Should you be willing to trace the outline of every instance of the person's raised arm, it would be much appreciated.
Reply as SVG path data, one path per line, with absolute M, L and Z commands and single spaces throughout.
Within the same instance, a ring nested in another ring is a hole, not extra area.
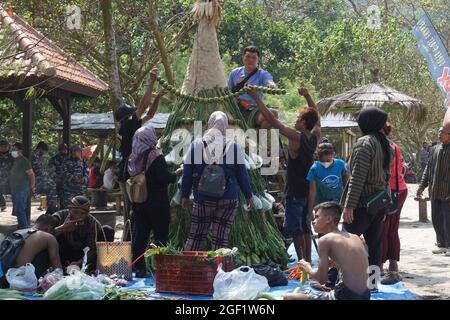
M 150 108 L 147 113 L 142 119 L 142 124 L 146 123 L 149 120 L 153 118 L 157 111 L 159 104 L 160 98 L 166 94 L 167 92 L 163 89 L 159 91 L 155 97 L 153 102 Z
M 321 136 L 321 129 L 320 114 L 318 109 L 309 92 L 306 88 L 302 86 L 303 87 L 299 87 L 298 90 L 299 95 L 303 96 L 307 102 L 308 106 L 309 107 L 316 110 L 319 115 L 319 119 L 317 123 L 311 132 L 319 137 Z
M 248 94 L 255 100 L 257 104 L 259 109 L 263 115 L 266 121 L 267 121 L 276 129 L 280 130 L 280 133 L 286 137 L 291 140 L 298 140 L 300 134 L 294 129 L 290 128 L 286 126 L 278 120 L 275 116 L 267 107 L 261 100 L 258 95 L 256 88 L 250 86 L 248 90 Z
M 143 114 L 145 110 L 149 104 L 150 98 L 151 98 L 154 84 L 158 75 L 158 70 L 159 69 L 155 68 L 151 70 L 150 77 L 146 91 L 144 95 L 141 99 L 138 105 L 136 112 L 136 116 L 138 120 L 141 120 Z

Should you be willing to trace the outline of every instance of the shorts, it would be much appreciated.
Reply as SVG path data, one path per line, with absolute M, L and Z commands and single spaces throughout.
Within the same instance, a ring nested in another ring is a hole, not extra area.
M 309 299 L 312 300 L 337 300 L 334 293 L 334 290 L 332 290 L 328 292 L 324 291 L 313 292 L 309 293 Z
M 310 228 L 307 223 L 307 210 L 308 206 L 306 197 L 299 198 L 291 197 L 286 197 L 285 214 L 285 221 L 284 228 L 287 235 L 294 237 L 300 236 L 311 233 Z

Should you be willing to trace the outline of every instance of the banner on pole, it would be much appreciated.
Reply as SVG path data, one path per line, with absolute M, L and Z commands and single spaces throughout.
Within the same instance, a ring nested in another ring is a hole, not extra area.
M 428 17 L 425 14 L 418 22 L 412 31 L 417 41 L 419 50 L 427 62 L 429 71 L 445 99 L 445 108 L 448 108 L 450 104 L 450 59 L 447 51 L 441 39 L 437 33 Z

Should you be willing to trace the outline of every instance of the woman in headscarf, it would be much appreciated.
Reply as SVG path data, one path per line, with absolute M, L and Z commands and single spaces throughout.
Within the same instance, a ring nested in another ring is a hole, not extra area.
M 166 245 L 168 238 L 170 215 L 170 211 L 168 193 L 168 184 L 176 182 L 177 176 L 182 175 L 182 170 L 178 169 L 175 173 L 169 172 L 167 164 L 161 150 L 156 147 L 157 143 L 157 139 L 154 127 L 148 124 L 136 131 L 133 137 L 132 150 L 128 163 L 128 173 L 132 176 L 145 172 L 147 191 L 148 195 L 147 200 L 143 203 L 133 203 L 132 228 L 133 228 L 132 241 L 133 260 L 142 255 L 146 249 L 151 230 L 153 231 L 156 244 L 162 246 Z M 136 277 L 141 278 L 146 276 L 145 259 L 139 259 L 134 266 L 136 273 Z
M 194 197 L 190 232 L 184 248 L 187 251 L 197 251 L 204 250 L 204 243 L 211 228 L 212 232 L 212 250 L 229 246 L 229 233 L 238 209 L 238 192 L 240 187 L 249 205 L 253 205 L 251 188 L 247 171 L 245 166 L 244 155 L 239 146 L 235 143 L 226 139 L 226 130 L 228 126 L 228 119 L 225 113 L 217 111 L 211 114 L 208 123 L 208 129 L 202 138 L 193 141 L 185 158 L 182 182 L 182 207 L 187 210 L 192 187 Z M 220 198 L 206 195 L 199 189 L 198 184 L 207 165 L 214 163 L 220 165 L 224 170 L 227 183 L 224 193 Z
M 363 135 L 354 145 L 349 164 L 350 168 L 351 176 L 345 189 L 341 202 L 344 208 L 343 214 L 344 224 L 344 228 L 349 232 L 359 235 L 363 234 L 368 247 L 370 265 L 380 266 L 382 257 L 382 243 L 383 221 L 387 208 L 383 208 L 376 212 L 371 214 L 367 211 L 366 204 L 368 197 L 387 189 L 389 185 L 388 175 L 390 171 L 391 155 L 391 149 L 390 144 L 384 133 L 383 129 L 387 121 L 387 113 L 377 108 L 371 107 L 362 110 L 358 116 L 357 121 Z

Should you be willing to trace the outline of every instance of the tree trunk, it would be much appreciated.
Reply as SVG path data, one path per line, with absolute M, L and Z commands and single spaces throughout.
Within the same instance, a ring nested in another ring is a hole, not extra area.
M 100 0 L 100 3 L 102 11 L 103 23 L 105 38 L 105 60 L 107 68 L 109 75 L 109 101 L 111 111 L 115 111 L 122 101 L 122 95 L 121 88 L 118 65 L 116 53 L 116 45 L 114 29 L 112 10 L 112 4 L 111 0 Z
M 168 83 L 173 85 L 174 83 L 173 77 L 170 66 L 164 41 L 158 27 L 156 19 L 157 7 L 157 0 L 149 0 L 149 26 L 154 36 L 157 43 L 158 47 L 160 53 L 161 61 L 164 67 L 166 76 Z

